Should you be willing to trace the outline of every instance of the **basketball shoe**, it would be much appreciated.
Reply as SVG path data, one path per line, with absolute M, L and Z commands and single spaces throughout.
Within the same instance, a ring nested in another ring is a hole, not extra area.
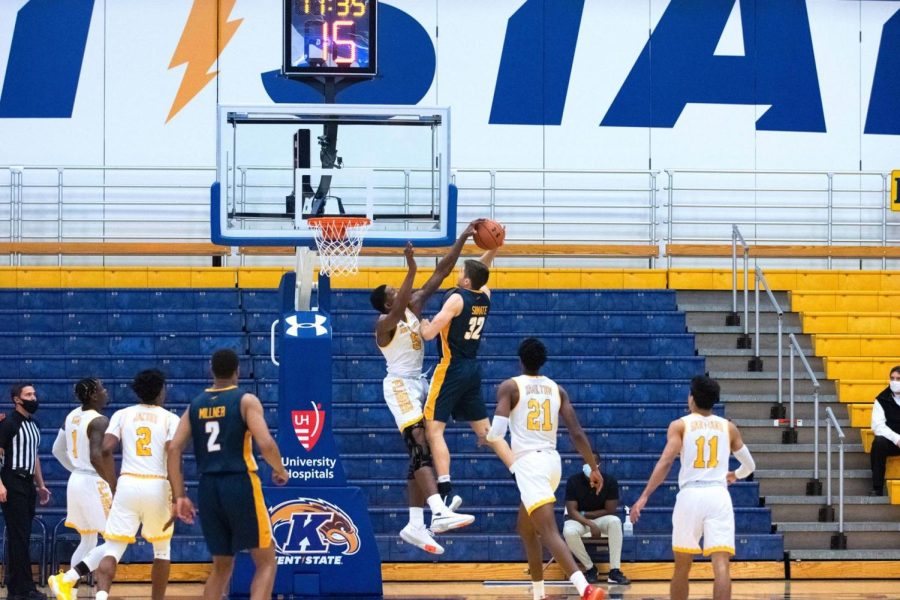
M 595 587 L 591 585 L 589 585 L 584 591 L 581 597 L 582 600 L 604 600 L 606 596 L 604 589 L 599 587 Z
M 451 512 L 455 512 L 461 505 L 463 501 L 461 497 L 455 494 L 452 498 L 448 506 Z
M 48 579 L 48 586 L 50 590 L 55 596 L 56 600 L 73 600 L 73 596 L 72 592 L 74 586 L 64 580 L 64 574 L 62 571 L 56 575 L 51 575 Z
M 450 530 L 465 527 L 473 523 L 476 518 L 472 515 L 456 513 L 449 509 L 432 515 L 430 528 L 436 535 Z
M 440 555 L 444 553 L 444 548 L 437 543 L 426 528 L 422 527 L 415 527 L 408 523 L 399 533 L 401 539 L 406 542 L 432 554 Z

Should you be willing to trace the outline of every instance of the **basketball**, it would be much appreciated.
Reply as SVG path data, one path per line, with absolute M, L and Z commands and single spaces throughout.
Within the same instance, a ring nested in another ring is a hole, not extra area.
M 475 227 L 474 240 L 475 244 L 480 248 L 486 250 L 492 250 L 498 248 L 503 245 L 505 238 L 505 228 L 498 222 L 490 219 L 486 219 Z

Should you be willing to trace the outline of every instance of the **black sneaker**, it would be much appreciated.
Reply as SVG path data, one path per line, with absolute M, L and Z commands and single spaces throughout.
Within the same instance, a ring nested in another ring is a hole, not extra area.
M 608 574 L 607 578 L 607 582 L 612 584 L 625 585 L 630 585 L 630 580 L 624 575 L 620 569 L 611 569 Z
M 598 572 L 595 565 L 591 567 L 591 568 L 583 572 L 587 582 L 591 584 L 598 583 L 599 579 Z
M 868 496 L 873 497 L 878 497 L 883 496 L 882 490 L 878 489 L 873 489 L 869 491 Z

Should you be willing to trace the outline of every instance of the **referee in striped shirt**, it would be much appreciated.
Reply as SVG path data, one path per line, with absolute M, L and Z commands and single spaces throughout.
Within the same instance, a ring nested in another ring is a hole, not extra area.
M 38 455 L 40 443 L 40 431 L 32 417 L 39 407 L 35 387 L 29 383 L 18 383 L 11 388 L 11 398 L 16 407 L 0 424 L 0 449 L 3 455 L 2 467 L 0 467 L 0 504 L 6 524 L 7 540 L 6 554 L 7 558 L 6 581 L 10 600 L 46 600 L 47 596 L 37 590 L 32 577 L 29 549 L 31 529 L 36 510 L 38 497 L 42 506 L 50 501 L 50 493 L 44 484 Z

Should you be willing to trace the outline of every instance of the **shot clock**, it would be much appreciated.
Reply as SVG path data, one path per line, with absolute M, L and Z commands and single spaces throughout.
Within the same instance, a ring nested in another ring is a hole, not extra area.
M 377 30 L 377 0 L 284 0 L 284 53 L 283 72 L 288 75 L 374 76 L 376 72 Z

